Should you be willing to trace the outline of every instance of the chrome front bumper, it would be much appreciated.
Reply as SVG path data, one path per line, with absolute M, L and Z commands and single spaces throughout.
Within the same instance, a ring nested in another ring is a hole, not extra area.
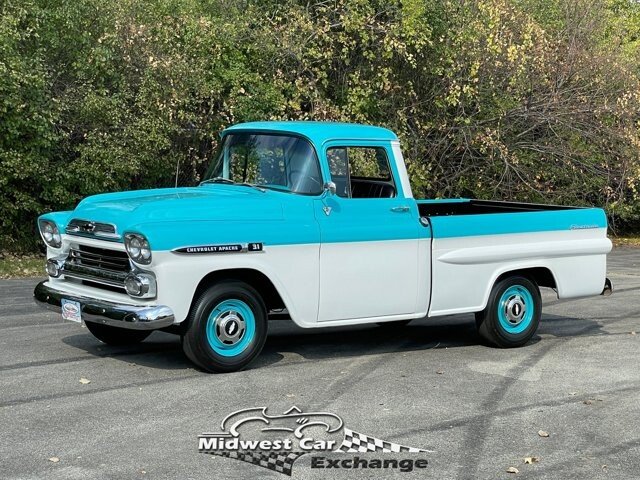
M 173 312 L 169 307 L 161 305 L 155 306 L 145 306 L 123 305 L 67 293 L 52 287 L 44 281 L 37 285 L 34 291 L 34 298 L 37 304 L 45 308 L 61 313 L 61 300 L 63 299 L 79 302 L 81 306 L 81 316 L 84 321 L 137 330 L 153 330 L 167 327 L 173 324 L 175 319 Z

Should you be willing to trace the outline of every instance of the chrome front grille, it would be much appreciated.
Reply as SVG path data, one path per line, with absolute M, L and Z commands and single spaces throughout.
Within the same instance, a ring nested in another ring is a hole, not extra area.
M 110 250 L 101 248 L 79 245 L 78 248 L 72 248 L 69 252 L 69 260 L 73 261 L 77 264 L 89 267 L 92 267 L 120 272 L 129 272 L 131 269 L 128 255 L 123 251 Z
M 79 245 L 70 249 L 69 254 L 65 262 L 63 272 L 64 276 L 90 284 L 93 286 L 105 286 L 113 289 L 124 290 L 124 280 L 131 271 L 131 265 L 128 256 L 126 252 L 83 245 Z

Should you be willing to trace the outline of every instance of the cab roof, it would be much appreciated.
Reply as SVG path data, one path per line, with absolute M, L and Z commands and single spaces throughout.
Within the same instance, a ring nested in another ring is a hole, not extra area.
M 351 123 L 307 121 L 265 121 L 263 122 L 251 122 L 236 124 L 224 130 L 222 135 L 242 131 L 259 131 L 296 134 L 306 137 L 317 145 L 334 140 L 375 140 L 392 141 L 397 140 L 397 136 L 390 130 L 382 127 Z

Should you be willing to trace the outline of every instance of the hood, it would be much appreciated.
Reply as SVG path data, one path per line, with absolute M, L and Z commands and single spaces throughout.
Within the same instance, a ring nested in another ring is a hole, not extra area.
M 81 201 L 69 217 L 98 222 L 115 224 L 120 232 L 149 223 L 180 221 L 232 221 L 279 220 L 283 218 L 281 196 L 271 191 L 262 192 L 249 187 L 228 185 L 206 185 L 199 187 L 156 189 L 102 194 L 89 197 Z

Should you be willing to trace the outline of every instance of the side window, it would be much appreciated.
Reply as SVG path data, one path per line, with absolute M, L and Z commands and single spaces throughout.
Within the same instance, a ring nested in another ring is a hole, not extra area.
M 391 177 L 389 164 L 385 150 L 379 147 L 369 148 L 356 147 L 347 149 L 347 153 L 349 160 L 350 175 L 353 177 L 359 177 L 374 180 L 390 181 Z
M 381 147 L 334 147 L 327 150 L 327 157 L 332 180 L 336 185 L 337 194 L 342 197 L 349 198 L 390 198 L 396 196 L 396 190 L 391 172 L 389 161 L 385 149 Z

